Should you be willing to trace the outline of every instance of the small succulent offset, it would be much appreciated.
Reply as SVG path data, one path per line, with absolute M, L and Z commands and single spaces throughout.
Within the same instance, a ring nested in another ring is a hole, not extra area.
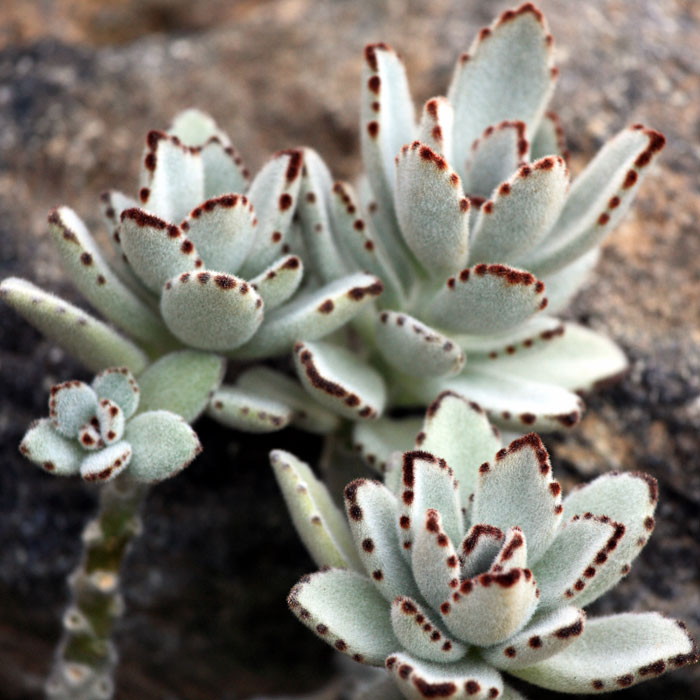
M 608 473 L 562 498 L 560 483 L 554 480 L 548 454 L 537 434 L 524 435 L 504 449 L 481 409 L 455 394 L 445 392 L 430 407 L 413 451 L 393 455 L 384 483 L 357 478 L 344 489 L 347 521 L 308 467 L 287 452 L 273 451 L 271 461 L 298 530 L 321 571 L 302 578 L 287 599 L 293 613 L 322 639 L 359 662 L 385 668 L 405 698 L 520 698 L 520 694 L 504 682 L 502 672 L 545 688 L 568 693 L 603 693 L 621 689 L 698 660 L 697 649 L 684 624 L 657 613 L 626 613 L 587 619 L 584 609 L 624 577 L 652 531 L 659 490 L 653 477 L 638 472 Z
M 297 369 L 308 390 L 345 417 L 377 417 L 387 405 L 427 404 L 440 391 L 451 388 L 480 403 L 496 423 L 518 430 L 528 425 L 546 431 L 577 423 L 583 406 L 578 394 L 622 373 L 628 364 L 616 344 L 581 326 L 554 318 L 575 294 L 598 259 L 600 243 L 624 216 L 649 166 L 666 142 L 661 134 L 638 124 L 624 130 L 607 143 L 571 186 L 561 128 L 555 114 L 545 111 L 556 81 L 552 38 L 541 12 L 529 3 L 501 15 L 458 60 L 447 96 L 427 100 L 417 125 L 403 63 L 394 51 L 382 43 L 366 47 L 363 80 L 361 141 L 366 174 L 357 198 L 350 185 L 341 182 L 328 187 L 333 231 L 322 230 L 308 246 L 308 264 L 324 282 L 358 268 L 375 273 L 386 285 L 375 314 L 367 313 L 354 325 L 366 343 L 369 363 L 330 343 L 299 343 L 296 352 Z
M 94 371 L 122 364 L 138 375 L 152 360 L 168 352 L 186 347 L 248 359 L 268 357 L 289 351 L 297 339 L 318 339 L 342 326 L 383 290 L 377 277 L 359 272 L 347 275 L 319 289 L 295 295 L 303 279 L 302 259 L 290 252 L 297 233 L 293 217 L 310 172 L 325 167 L 311 149 L 282 151 L 273 156 L 249 185 L 249 175 L 227 137 L 210 117 L 194 109 L 178 114 L 168 132 L 150 131 L 146 141 L 138 200 L 116 191 L 105 192 L 102 203 L 104 219 L 114 251 L 109 262 L 82 220 L 69 207 L 59 207 L 49 214 L 49 229 L 67 272 L 86 300 L 129 337 L 83 311 L 21 279 L 9 278 L 0 285 L 0 296 L 41 331 Z M 277 429 L 294 418 L 297 410 L 288 408 L 282 418 L 274 413 L 279 404 L 250 389 L 227 387 L 212 405 L 212 415 L 236 427 L 256 431 Z M 338 424 L 326 418 L 311 426 L 322 433 Z M 297 407 L 305 393 L 294 384 L 290 401 Z
M 97 375 L 91 385 L 75 380 L 52 386 L 49 403 L 50 417 L 38 420 L 29 428 L 20 445 L 21 453 L 48 472 L 61 476 L 79 475 L 87 481 L 109 482 L 127 470 L 129 478 L 142 483 L 152 484 L 172 476 L 187 466 L 202 449 L 195 433 L 182 417 L 170 411 L 160 410 L 137 413 L 140 392 L 136 380 L 126 367 L 107 369 Z

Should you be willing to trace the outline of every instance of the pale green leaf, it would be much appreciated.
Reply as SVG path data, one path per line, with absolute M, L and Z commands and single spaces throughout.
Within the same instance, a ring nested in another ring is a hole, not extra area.
M 79 472 L 81 462 L 85 454 L 75 440 L 68 439 L 62 435 L 54 428 L 50 419 L 46 418 L 34 422 L 24 436 L 19 447 L 20 452 L 26 457 L 46 471 L 59 476 L 72 476 Z

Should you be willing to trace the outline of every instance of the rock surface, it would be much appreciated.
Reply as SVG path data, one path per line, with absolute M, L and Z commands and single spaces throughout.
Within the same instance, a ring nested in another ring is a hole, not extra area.
M 7 0 L 0 9 L 0 276 L 22 275 L 77 302 L 46 235 L 46 211 L 67 202 L 98 231 L 98 194 L 108 186 L 134 190 L 143 139 L 149 128 L 163 128 L 178 109 L 196 104 L 214 115 L 255 170 L 274 149 L 308 143 L 327 158 L 337 177 L 353 177 L 359 170 L 357 128 L 362 47 L 369 41 L 386 40 L 404 53 L 417 102 L 445 90 L 455 57 L 469 45 L 478 28 L 507 6 L 501 2 L 390 0 L 381 3 L 299 0 L 224 2 L 50 0 L 42 4 Z M 602 603 L 601 611 L 658 609 L 686 620 L 695 636 L 700 636 L 700 221 L 700 5 L 679 0 L 590 0 L 584 4 L 540 0 L 555 35 L 561 76 L 554 102 L 566 129 L 575 173 L 619 127 L 641 121 L 665 132 L 669 142 L 657 171 L 646 181 L 632 212 L 610 240 L 590 286 L 578 297 L 569 315 L 616 338 L 633 361 L 632 371 L 621 383 L 590 398 L 583 425 L 573 434 L 547 440 L 565 487 L 610 468 L 647 470 L 660 480 L 661 496 L 656 532 L 627 579 Z M 331 680 L 331 653 L 287 613 L 284 598 L 291 584 L 313 567 L 295 538 L 265 458 L 270 440 L 238 435 L 204 420 L 197 426 L 207 450 L 184 474 L 152 491 L 145 513 L 146 535 L 133 549 L 124 577 L 128 612 L 120 628 L 119 698 L 228 699 L 285 693 L 307 696 Z M 14 700 L 38 697 L 51 657 L 66 592 L 63 581 L 79 556 L 79 532 L 94 506 L 94 491 L 76 482 L 49 478 L 22 460 L 15 447 L 30 420 L 44 414 L 49 385 L 85 373 L 4 307 L 0 313 L 0 438 L 3 465 L 0 478 L 0 696 Z M 700 670 L 687 669 L 626 691 L 625 698 L 700 699 Z M 274 443 L 314 462 L 322 446 L 314 438 L 288 430 L 275 437 Z M 534 690 L 538 699 L 558 697 Z

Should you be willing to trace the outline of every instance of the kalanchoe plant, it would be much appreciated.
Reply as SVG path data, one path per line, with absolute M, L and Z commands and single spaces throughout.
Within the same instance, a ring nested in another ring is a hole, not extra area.
M 541 12 L 530 3 L 504 13 L 478 36 L 469 51 L 459 58 L 446 97 L 428 99 L 417 125 L 404 67 L 396 53 L 383 43 L 366 47 L 362 98 L 361 141 L 366 174 L 358 198 L 347 183 L 326 184 L 332 228 L 306 237 L 309 266 L 326 282 L 357 268 L 380 276 L 386 287 L 374 314 L 368 312 L 355 324 L 365 342 L 369 363 L 363 363 L 345 348 L 326 343 L 298 343 L 295 357 L 301 381 L 318 399 L 348 418 L 376 417 L 389 405 L 426 404 L 441 390 L 452 389 L 482 404 L 493 421 L 518 431 L 529 425 L 545 431 L 577 423 L 583 406 L 578 394 L 622 373 L 628 364 L 616 344 L 579 325 L 558 320 L 554 315 L 566 306 L 598 259 L 600 242 L 619 223 L 665 140 L 660 133 L 635 124 L 609 141 L 571 185 L 561 127 L 555 115 L 545 111 L 558 75 L 552 59 L 553 41 Z
M 93 371 L 122 363 L 137 375 L 155 358 L 178 348 L 187 347 L 249 359 L 269 357 L 287 352 L 298 339 L 316 340 L 343 325 L 382 291 L 382 283 L 372 275 L 356 272 L 293 298 L 302 281 L 303 267 L 300 257 L 290 252 L 294 237 L 293 217 L 309 171 L 325 167 L 311 149 L 275 153 L 249 185 L 249 175 L 226 135 L 203 113 L 190 109 L 177 116 L 168 132 L 152 131 L 148 134 L 137 200 L 114 190 L 103 194 L 103 215 L 114 250 L 110 262 L 77 214 L 67 207 L 59 207 L 49 214 L 49 229 L 66 270 L 85 298 L 127 337 L 83 311 L 21 279 L 9 278 L 0 285 L 0 295 L 31 323 Z M 212 403 L 212 415 L 237 428 L 259 431 L 279 429 L 296 417 L 304 395 L 299 386 L 276 385 L 287 400 L 284 406 L 249 387 L 227 387 Z M 302 412 L 301 423 L 322 433 L 338 423 L 322 416 L 313 408 Z
M 539 686 L 568 693 L 603 693 L 625 688 L 697 660 L 697 649 L 684 624 L 657 613 L 625 613 L 587 619 L 584 609 L 623 578 L 653 530 L 658 491 L 654 478 L 638 472 L 608 473 L 562 498 L 560 483 L 554 480 L 547 452 L 537 434 L 528 434 L 504 448 L 481 409 L 455 394 L 444 393 L 431 405 L 413 450 L 392 457 L 384 483 L 366 479 L 354 480 L 344 491 L 347 521 L 308 467 L 286 452 L 272 452 L 272 464 L 298 530 L 321 571 L 302 578 L 287 599 L 294 614 L 319 637 L 357 661 L 386 668 L 401 694 L 407 698 L 520 698 L 520 694 L 504 682 L 503 672 Z

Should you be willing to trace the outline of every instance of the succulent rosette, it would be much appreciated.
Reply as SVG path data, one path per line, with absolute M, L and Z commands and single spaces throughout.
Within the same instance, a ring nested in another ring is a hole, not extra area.
M 577 423 L 583 406 L 579 395 L 624 372 L 628 363 L 616 344 L 584 327 L 555 318 L 582 285 L 599 256 L 600 243 L 621 220 L 665 139 L 660 133 L 637 124 L 616 134 L 571 183 L 561 126 L 555 114 L 546 111 L 558 76 L 553 60 L 553 41 L 542 13 L 529 3 L 503 13 L 490 27 L 482 29 L 469 51 L 459 58 L 446 96 L 428 99 L 417 123 L 403 62 L 385 43 L 366 47 L 362 89 L 361 142 L 366 175 L 356 196 L 351 185 L 340 182 L 329 188 L 332 231 L 306 237 L 309 266 L 325 282 L 358 268 L 380 277 L 386 287 L 374 313 L 366 312 L 355 325 L 365 343 L 365 363 L 331 342 L 298 344 L 295 358 L 301 381 L 319 400 L 348 418 L 373 418 L 395 405 L 426 405 L 440 390 L 454 389 L 483 406 L 492 420 L 515 431 L 530 427 L 548 431 Z
M 697 660 L 697 649 L 684 624 L 655 612 L 627 613 L 588 618 L 584 610 L 625 576 L 653 530 L 658 491 L 655 479 L 639 472 L 607 473 L 563 498 L 561 486 L 553 477 L 548 454 L 537 434 L 527 434 L 504 447 L 482 411 L 459 395 L 445 392 L 431 405 L 413 451 L 395 454 L 389 461 L 385 482 L 357 478 L 344 489 L 346 518 L 308 467 L 289 453 L 274 451 L 270 457 L 294 522 L 313 558 L 323 569 L 300 580 L 287 599 L 294 614 L 323 640 L 358 662 L 385 667 L 399 692 L 406 698 L 521 698 L 503 679 L 508 674 L 538 686 L 567 693 L 603 693 L 625 688 Z M 377 694 L 365 697 L 391 697 L 383 681 Z

